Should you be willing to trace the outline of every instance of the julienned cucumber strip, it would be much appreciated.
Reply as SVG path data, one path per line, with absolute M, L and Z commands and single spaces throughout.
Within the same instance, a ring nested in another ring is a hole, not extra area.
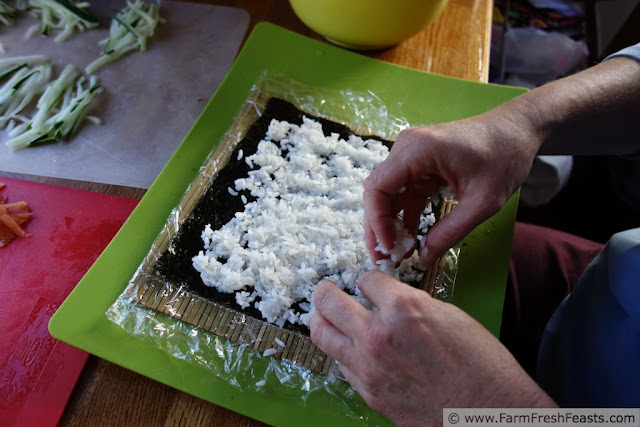
M 45 87 L 51 81 L 51 63 L 48 61 L 34 68 L 29 68 L 25 62 L 19 66 L 13 67 L 3 74 L 8 74 L 13 71 L 10 76 L 7 76 L 6 81 L 0 88 L 0 127 L 4 127 L 6 123 L 12 120 L 21 118 L 20 114 L 32 101 L 43 92 Z
M 67 89 L 72 86 L 76 78 L 79 74 L 73 65 L 67 65 L 57 80 L 53 84 L 48 87 L 38 101 L 37 105 L 38 111 L 34 117 L 32 122 L 34 127 L 37 128 L 42 124 L 53 107 L 64 95 Z
M 0 74 L 0 82 L 4 80 L 12 75 L 19 70 L 25 67 L 27 67 L 28 63 L 23 63 L 21 64 L 16 66 L 9 69 L 5 71 Z
M 139 34 L 135 31 L 125 22 L 118 18 L 118 16 L 113 16 L 112 19 L 122 26 L 128 31 L 136 37 L 140 37 L 140 34 Z M 139 20 L 137 20 L 130 25 L 135 26 Z
M 11 88 L 14 92 L 18 90 L 22 85 L 26 81 L 34 75 L 39 70 L 35 70 L 28 72 L 25 76 L 18 80 L 15 85 Z
M 61 29 L 62 31 L 56 36 L 55 41 L 60 42 L 64 41 L 75 31 L 81 31 L 98 27 L 99 21 L 86 10 L 90 7 L 88 2 L 77 2 L 66 0 L 27 0 L 25 7 L 31 14 L 42 21 L 42 34 L 47 36 L 50 29 Z
M 34 140 L 29 143 L 28 147 L 35 147 L 39 146 L 46 145 L 58 142 L 62 139 L 62 134 L 59 128 L 62 124 L 62 122 L 57 122 L 52 129 L 54 132 L 52 136 L 45 134 Z
M 14 24 L 14 18 L 17 12 L 17 10 L 12 6 L 3 1 L 0 1 L 0 20 L 4 25 L 11 26 Z
M 88 82 L 78 72 L 74 67 L 69 65 L 65 68 L 57 79 L 46 87 L 36 104 L 37 111 L 33 118 L 14 128 L 9 133 L 11 138 L 5 143 L 11 150 L 15 151 L 23 148 L 32 147 L 58 142 L 72 135 L 77 129 L 89 111 L 95 98 L 103 91 L 95 76 L 91 76 Z M 34 71 L 19 70 L 17 76 L 12 77 L 17 81 L 11 83 L 22 88 L 37 74 L 45 74 Z M 50 70 L 51 66 L 49 61 L 39 67 L 46 67 Z
M 140 0 L 133 2 L 128 2 L 126 7 L 119 11 L 112 19 L 109 31 L 109 38 L 99 42 L 105 45 L 101 55 L 84 69 L 87 74 L 93 74 L 101 67 L 121 57 L 128 52 L 134 50 L 142 51 L 146 49 L 146 44 L 148 39 L 153 36 L 155 29 L 159 23 L 165 22 L 163 18 L 159 16 L 159 7 L 155 4 L 147 4 Z
M 0 59 L 0 69 L 10 68 L 10 67 L 18 65 L 25 63 L 28 65 L 47 61 L 47 57 L 40 55 L 25 55 L 27 56 L 22 56 L 6 58 Z
M 98 19 L 93 16 L 75 5 L 71 2 L 66 0 L 54 0 L 59 4 L 67 9 L 81 19 L 81 20 L 93 23 L 98 23 Z

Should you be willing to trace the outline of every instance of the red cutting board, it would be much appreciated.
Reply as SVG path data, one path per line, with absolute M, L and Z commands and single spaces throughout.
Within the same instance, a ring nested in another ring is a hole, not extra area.
M 122 225 L 139 201 L 134 199 L 8 178 L 0 176 L 0 182 L 7 185 L 0 192 L 10 202 L 26 201 L 34 214 L 30 222 L 24 227 L 31 237 L 17 238 L 0 250 L 0 326 L 0 424 L 6 426 L 56 426 L 89 354 L 52 338 L 48 331 L 49 319 L 94 262 Z

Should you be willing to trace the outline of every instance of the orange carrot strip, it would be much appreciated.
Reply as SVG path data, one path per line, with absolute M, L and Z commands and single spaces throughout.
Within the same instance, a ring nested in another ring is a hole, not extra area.
M 20 225 L 24 223 L 30 219 L 33 215 L 33 213 L 31 212 L 20 212 L 18 213 L 13 213 L 9 214 L 14 220 L 14 221 Z
M 24 218 L 33 216 L 33 212 L 27 211 L 21 211 L 23 212 L 7 213 L 11 216 L 15 218 Z
M 16 236 L 25 237 L 31 236 L 19 225 L 24 224 L 30 220 L 33 214 L 33 213 L 29 211 L 29 207 L 27 203 L 23 201 L 21 202 L 7 203 L 7 198 L 0 195 L 0 248 L 5 246 L 13 240 Z M 0 183 L 0 190 L 5 187 L 5 183 Z
M 25 237 L 29 235 L 21 227 L 6 213 L 4 213 L 0 215 L 0 221 L 2 222 L 17 235 L 21 237 Z
M 14 209 L 23 209 L 28 208 L 28 204 L 26 202 L 22 201 L 21 202 L 17 202 L 11 203 L 0 204 L 0 209 L 7 209 L 5 210 Z

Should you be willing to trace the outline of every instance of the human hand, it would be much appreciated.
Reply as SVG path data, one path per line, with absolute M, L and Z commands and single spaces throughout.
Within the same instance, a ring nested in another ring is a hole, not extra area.
M 348 382 L 355 387 L 369 405 L 398 425 L 436 425 L 442 423 L 442 409 L 448 407 L 550 407 L 555 405 L 518 364 L 505 347 L 488 331 L 457 307 L 432 298 L 426 293 L 402 283 L 379 271 L 370 271 L 361 278 L 359 287 L 364 295 L 372 301 L 378 310 L 369 310 L 329 281 L 320 281 L 314 295 L 315 310 L 310 323 L 312 341 L 321 349 L 340 362 L 341 371 Z
M 436 194 L 441 187 L 448 185 L 459 201 L 458 206 L 429 230 L 421 245 L 420 259 L 423 264 L 430 265 L 448 249 L 456 244 L 476 226 L 497 212 L 525 179 L 541 142 L 535 130 L 525 116 L 518 113 L 517 109 L 508 110 L 499 108 L 483 115 L 448 123 L 407 129 L 398 136 L 387 159 L 376 169 L 364 183 L 365 239 L 373 260 L 382 258 L 381 254 L 375 251 L 377 244 L 376 236 L 387 250 L 393 249 L 395 239 L 394 224 L 399 211 L 404 210 L 403 218 L 405 227 L 412 235 L 416 234 L 420 216 L 430 197 Z

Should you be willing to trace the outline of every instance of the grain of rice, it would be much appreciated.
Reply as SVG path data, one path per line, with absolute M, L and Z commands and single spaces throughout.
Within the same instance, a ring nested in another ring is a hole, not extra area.
M 240 161 L 243 157 L 243 151 L 244 150 L 240 149 L 237 156 L 237 160 Z
M 269 348 L 263 352 L 263 356 L 267 357 L 270 356 L 271 356 L 277 353 L 277 350 L 273 348 Z
M 277 344 L 281 347 L 285 347 L 286 345 L 283 341 L 276 337 L 275 339 L 274 337 L 274 340 L 276 343 Z
M 266 383 L 266 381 L 265 380 L 261 380 L 257 382 L 254 384 L 258 387 L 263 387 Z
M 228 187 L 228 192 L 233 196 L 237 196 L 238 194 L 238 192 L 233 189 L 234 188 Z
M 378 240 L 378 246 L 374 249 L 384 255 L 389 255 L 392 262 L 395 263 L 401 261 L 408 252 L 415 247 L 416 239 L 404 227 L 402 220 L 398 219 L 394 222 L 396 240 L 395 238 L 393 249 L 386 249 Z

